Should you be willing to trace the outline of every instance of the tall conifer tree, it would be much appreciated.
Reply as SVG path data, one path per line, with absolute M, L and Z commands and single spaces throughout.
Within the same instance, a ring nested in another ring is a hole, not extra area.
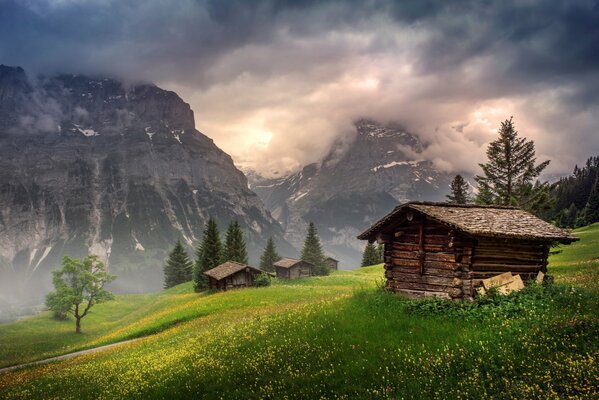
M 546 161 L 536 165 L 534 142 L 518 137 L 518 133 L 515 129 L 512 117 L 511 118 L 501 123 L 499 131 L 499 138 L 491 143 L 487 150 L 488 162 L 484 164 L 479 164 L 483 171 L 483 175 L 476 176 L 475 179 L 479 186 L 479 195 L 476 202 L 486 204 L 515 205 L 534 212 L 543 207 L 542 200 L 547 198 L 548 184 L 534 184 L 535 180 L 550 162 Z
M 301 260 L 309 262 L 315 266 L 314 271 L 314 275 L 327 275 L 329 271 L 327 267 L 324 264 L 325 257 L 322 248 L 317 232 L 316 228 L 313 222 L 310 221 L 307 234 L 303 247 L 301 255 Z
M 379 263 L 380 255 L 373 243 L 369 242 L 368 242 L 365 247 L 363 254 L 363 256 L 361 266 L 363 267 L 368 266 L 375 265 Z
M 243 235 L 240 224 L 236 221 L 232 221 L 229 225 L 227 230 L 225 243 L 224 258 L 225 261 L 233 261 L 245 264 L 248 264 L 248 258 L 245 241 Z
M 264 271 L 271 272 L 275 271 L 274 263 L 282 258 L 278 254 L 272 237 L 270 237 L 267 242 L 266 246 L 260 260 L 260 269 Z
M 182 283 L 192 280 L 192 276 L 193 264 L 190 260 L 188 255 L 184 248 L 183 244 L 178 240 L 170 253 L 164 268 L 164 289 L 169 288 Z
M 210 218 L 205 227 L 201 244 L 198 247 L 196 251 L 196 262 L 194 266 L 194 272 L 193 276 L 194 284 L 194 288 L 196 292 L 206 289 L 208 286 L 208 282 L 207 278 L 203 273 L 217 266 L 222 263 L 222 247 L 217 224 L 215 220 Z
M 459 173 L 454 178 L 451 184 L 451 193 L 446 196 L 449 202 L 455 204 L 466 204 L 471 201 L 469 193 L 469 187 L 467 182 L 463 178 Z

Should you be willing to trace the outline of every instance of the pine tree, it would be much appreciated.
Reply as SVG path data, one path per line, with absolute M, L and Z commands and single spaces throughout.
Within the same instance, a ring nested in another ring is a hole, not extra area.
M 483 171 L 483 175 L 476 176 L 475 179 L 479 186 L 479 195 L 476 202 L 487 204 L 515 205 L 534 212 L 538 211 L 543 205 L 541 201 L 546 198 L 547 184 L 536 185 L 533 183 L 550 162 L 546 161 L 536 165 L 534 142 L 518 137 L 518 133 L 514 128 L 513 118 L 502 122 L 499 131 L 499 138 L 491 143 L 487 150 L 488 162 L 484 164 L 479 164 Z
M 243 235 L 240 224 L 236 221 L 234 221 L 229 224 L 226 235 L 224 255 L 224 261 L 235 261 L 244 264 L 248 264 L 248 258 L 245 241 Z
M 590 194 L 586 205 L 584 209 L 584 214 L 585 224 L 589 225 L 596 222 L 599 222 L 599 174 L 596 179 Z
M 275 271 L 274 263 L 282 258 L 278 254 L 276 250 L 275 244 L 271 236 L 267 242 L 266 246 L 260 260 L 260 269 L 264 271 L 271 272 Z
M 469 188 L 468 183 L 464 180 L 462 176 L 458 174 L 454 178 L 451 184 L 451 193 L 446 196 L 449 202 L 455 204 L 468 204 L 471 200 L 469 194 Z
M 192 273 L 193 265 L 180 240 L 178 240 L 170 253 L 164 268 L 164 288 L 166 289 L 182 283 L 190 281 L 192 278 Z
M 363 254 L 363 256 L 361 265 L 362 267 L 374 265 L 378 264 L 380 256 L 376 248 L 373 243 L 369 242 L 368 242 L 365 247 Z
M 203 239 L 196 252 L 196 262 L 194 268 L 194 274 L 193 278 L 194 282 L 194 288 L 196 292 L 206 289 L 208 286 L 208 281 L 203 272 L 207 271 L 217 266 L 222 263 L 222 249 L 220 237 L 217 224 L 215 220 L 210 218 L 205 227 L 203 234 Z
M 301 255 L 301 260 L 309 262 L 315 266 L 313 271 L 315 275 L 327 275 L 329 271 L 324 262 L 325 257 L 322 248 L 317 232 L 316 228 L 313 222 L 310 222 L 306 238 L 303 247 Z

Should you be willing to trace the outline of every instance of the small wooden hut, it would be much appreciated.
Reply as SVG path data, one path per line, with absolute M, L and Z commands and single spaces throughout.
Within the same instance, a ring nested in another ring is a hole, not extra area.
M 329 256 L 325 258 L 324 262 L 326 266 L 330 269 L 334 270 L 338 270 L 338 263 L 339 261 Z
M 209 285 L 211 289 L 224 290 L 253 286 L 254 278 L 263 272 L 262 270 L 243 264 L 232 261 L 228 261 L 214 268 L 204 272 L 204 274 L 209 278 Z
M 305 261 L 287 258 L 283 258 L 278 261 L 274 263 L 274 265 L 276 272 L 276 277 L 282 279 L 295 279 L 312 276 L 313 268 L 313 264 Z
M 482 280 L 507 272 L 519 275 L 524 281 L 536 277 L 539 272 L 546 272 L 550 245 L 558 242 L 568 244 L 579 239 L 523 210 L 511 207 L 467 205 L 457 205 L 444 203 L 411 202 L 397 206 L 357 238 L 384 244 L 384 254 L 386 285 L 389 290 L 415 296 L 427 295 L 458 299 L 472 299 Z

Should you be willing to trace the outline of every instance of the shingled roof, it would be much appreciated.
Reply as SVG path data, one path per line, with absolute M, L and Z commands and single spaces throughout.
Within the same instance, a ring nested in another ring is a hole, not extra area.
M 289 258 L 283 258 L 273 264 L 274 266 L 284 268 L 290 268 L 297 264 L 302 262 L 302 260 L 293 259 Z M 312 265 L 311 263 L 303 261 L 306 263 Z
M 240 263 L 232 261 L 228 261 L 214 268 L 204 272 L 204 274 L 216 280 L 220 280 L 245 269 L 245 268 L 249 268 L 259 272 L 263 272 L 256 268 Z
M 553 241 L 568 243 L 579 240 L 568 232 L 542 220 L 523 210 L 513 207 L 469 205 L 461 205 L 445 203 L 409 202 L 396 207 L 367 230 L 358 236 L 358 239 L 367 240 L 374 240 L 377 234 L 384 231 L 400 220 L 403 214 L 409 210 L 414 210 L 452 228 L 470 235 L 475 236 Z

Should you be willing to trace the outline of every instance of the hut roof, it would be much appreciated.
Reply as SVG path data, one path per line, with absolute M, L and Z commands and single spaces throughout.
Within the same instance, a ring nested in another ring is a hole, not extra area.
M 290 268 L 294 266 L 299 263 L 304 262 L 308 264 L 312 265 L 311 263 L 304 261 L 295 259 L 287 258 L 283 258 L 273 264 L 274 266 L 279 267 L 286 268 Z
M 240 263 L 232 261 L 228 261 L 222 264 L 221 264 L 214 268 L 204 272 L 204 274 L 214 279 L 219 280 L 223 279 L 229 276 L 245 269 L 245 268 L 249 268 L 259 272 L 263 272 L 256 268 Z
M 324 259 L 327 260 L 331 260 L 337 262 L 338 262 L 338 260 L 332 257 L 328 256 Z
M 384 231 L 401 221 L 408 210 L 414 210 L 452 228 L 473 236 L 538 240 L 550 242 L 555 241 L 567 243 L 579 240 L 568 232 L 542 220 L 526 211 L 514 207 L 498 206 L 463 205 L 444 203 L 416 202 L 409 202 L 396 207 L 367 230 L 358 236 L 358 239 L 366 240 L 374 240 L 377 234 Z

